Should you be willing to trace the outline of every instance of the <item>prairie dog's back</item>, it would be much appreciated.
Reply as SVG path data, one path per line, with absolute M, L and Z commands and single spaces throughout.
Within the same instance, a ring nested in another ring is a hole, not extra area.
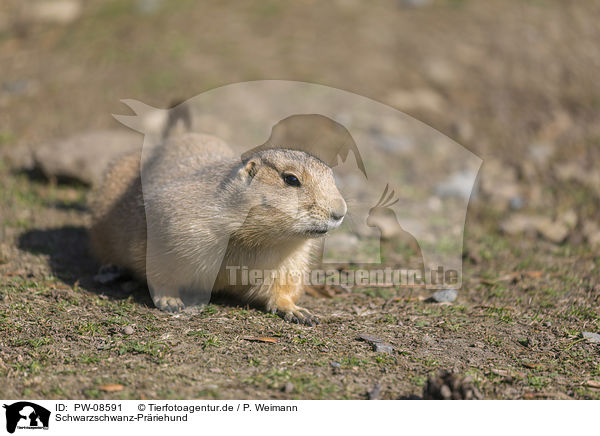
M 125 155 L 114 162 L 107 173 L 103 183 L 93 194 L 92 204 L 93 220 L 90 235 L 92 249 L 97 258 L 104 264 L 116 264 L 132 271 L 142 279 L 146 274 L 146 254 L 147 234 L 146 219 L 140 167 L 142 156 L 141 150 Z M 145 164 L 156 177 L 149 183 L 148 190 L 154 184 L 164 184 L 184 178 L 199 170 L 209 168 L 218 161 L 235 156 L 230 148 L 218 138 L 208 135 L 188 133 L 180 136 L 168 139 Z
M 182 178 L 192 174 L 199 170 L 211 167 L 216 163 L 225 159 L 234 158 L 235 154 L 225 142 L 216 137 L 210 135 L 193 133 L 187 133 L 176 137 L 169 138 L 165 144 L 157 147 L 155 152 L 148 156 L 144 154 L 145 161 L 143 171 L 147 170 L 154 177 L 158 177 L 162 183 Z
M 93 195 L 92 206 L 93 214 L 92 225 L 90 233 L 92 251 L 103 264 L 111 263 L 127 268 L 143 278 L 145 274 L 146 237 L 146 224 L 140 172 L 140 166 L 141 152 L 135 152 L 124 156 L 115 162 L 109 170 L 102 185 Z

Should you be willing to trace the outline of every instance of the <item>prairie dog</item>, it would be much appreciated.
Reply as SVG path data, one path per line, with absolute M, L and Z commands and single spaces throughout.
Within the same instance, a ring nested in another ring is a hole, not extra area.
M 160 309 L 173 312 L 185 308 L 180 293 L 182 289 L 198 293 L 229 292 L 242 301 L 257 304 L 289 321 L 312 325 L 318 320 L 307 310 L 294 304 L 303 293 L 303 284 L 297 280 L 279 280 L 292 274 L 303 274 L 308 271 L 313 253 L 318 247 L 320 237 L 340 225 L 347 211 L 347 206 L 336 186 L 331 168 L 315 157 L 301 151 L 282 149 L 262 150 L 241 159 L 220 139 L 207 135 L 187 133 L 167 140 L 144 165 L 140 172 L 140 153 L 129 154 L 117 161 L 108 172 L 104 182 L 94 195 L 91 235 L 92 250 L 101 262 L 114 264 L 129 270 L 142 279 L 146 278 L 153 291 L 154 304 Z M 231 283 L 231 267 L 274 271 L 277 278 L 268 284 Z

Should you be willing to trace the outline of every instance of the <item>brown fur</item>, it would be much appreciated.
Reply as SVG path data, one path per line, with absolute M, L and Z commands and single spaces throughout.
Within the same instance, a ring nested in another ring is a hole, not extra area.
M 93 204 L 92 247 L 99 260 L 129 269 L 141 278 L 152 278 L 155 304 L 163 310 L 174 311 L 183 309 L 183 302 L 178 294 L 180 288 L 196 289 L 202 292 L 230 292 L 243 301 L 258 303 L 270 311 L 280 313 L 285 319 L 312 324 L 315 319 L 308 311 L 294 304 L 303 293 L 302 283 L 288 281 L 252 286 L 229 283 L 228 266 L 245 266 L 250 269 L 273 270 L 278 278 L 307 272 L 320 236 L 339 225 L 347 207 L 336 186 L 331 169 L 318 159 L 300 151 L 275 149 L 257 152 L 242 161 L 219 139 L 206 135 L 186 134 L 171 139 L 152 156 L 143 168 L 143 192 L 139 153 L 125 156 L 110 169 L 104 183 L 96 193 Z M 160 256 L 153 256 L 147 249 L 147 235 L 153 235 Z M 301 187 L 291 186 L 284 181 L 284 175 L 294 173 L 301 182 Z

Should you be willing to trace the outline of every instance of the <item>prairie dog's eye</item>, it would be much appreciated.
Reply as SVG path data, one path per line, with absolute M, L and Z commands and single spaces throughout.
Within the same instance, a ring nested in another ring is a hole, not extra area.
M 283 173 L 282 176 L 284 181 L 287 185 L 297 187 L 301 186 L 301 184 L 297 176 L 293 174 L 289 173 Z

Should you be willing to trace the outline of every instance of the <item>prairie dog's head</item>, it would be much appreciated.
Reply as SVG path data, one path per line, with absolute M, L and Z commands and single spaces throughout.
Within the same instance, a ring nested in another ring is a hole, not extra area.
M 336 185 L 331 168 L 317 158 L 301 151 L 278 149 L 272 149 L 259 152 L 248 157 L 237 175 L 247 187 L 244 196 L 250 210 L 246 223 L 249 231 L 271 237 L 304 238 L 319 237 L 336 228 L 341 224 L 347 211 L 347 206 Z

